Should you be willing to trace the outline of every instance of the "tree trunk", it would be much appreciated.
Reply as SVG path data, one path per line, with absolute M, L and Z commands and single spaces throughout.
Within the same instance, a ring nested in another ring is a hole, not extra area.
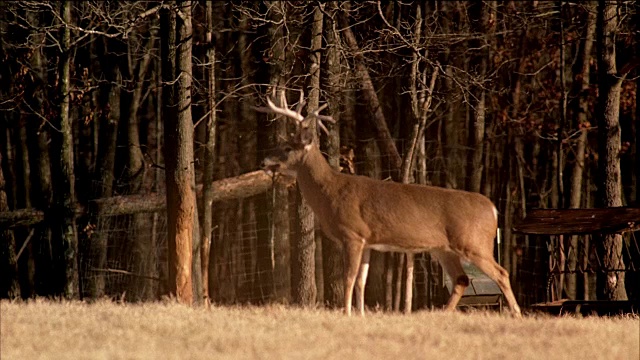
M 471 86 L 471 99 L 470 103 L 471 121 L 471 128 L 469 132 L 469 147 L 472 149 L 468 157 L 468 175 L 467 190 L 474 192 L 479 192 L 482 184 L 484 139 L 485 135 L 486 94 L 484 89 L 484 85 Z M 474 49 L 478 49 L 472 57 L 470 73 L 476 76 L 475 82 L 482 84 L 487 83 L 486 78 L 488 69 L 489 51 L 489 46 L 488 42 L 493 28 L 489 22 L 491 14 L 491 9 L 495 7 L 495 2 L 487 3 L 483 1 L 473 2 L 469 9 L 470 15 L 471 29 L 474 34 L 478 34 L 479 39 L 470 41 L 470 47 Z
M 127 126 L 127 162 L 125 174 L 127 194 L 139 194 L 143 189 L 142 185 L 146 174 L 140 136 L 140 124 L 138 114 L 142 99 L 143 87 L 151 58 L 153 46 L 155 42 L 155 37 L 152 33 L 147 40 L 145 52 L 135 69 L 129 70 L 129 76 L 134 85 L 126 115 L 121 117 Z M 154 270 L 155 260 L 155 252 L 153 239 L 148 234 L 148 225 L 151 221 L 150 214 L 132 214 L 127 235 L 129 244 L 127 248 L 131 255 L 128 268 L 134 273 L 143 276 L 132 276 L 128 282 L 128 297 L 134 301 L 143 300 L 151 300 L 154 296 L 154 290 L 155 281 L 150 278 Z M 129 49 L 133 48 L 130 44 Z
M 420 72 L 420 60 L 421 54 L 416 51 L 412 55 L 412 65 L 410 79 L 411 107 L 413 111 L 414 122 L 402 160 L 402 164 L 400 172 L 401 182 L 407 184 L 411 182 L 420 143 L 424 143 L 423 136 L 437 76 L 439 69 L 435 67 L 430 82 L 429 88 L 426 88 L 426 69 Z M 412 309 L 413 291 L 413 285 L 414 253 L 400 254 L 400 260 L 398 263 L 396 286 L 396 298 L 394 309 L 399 309 L 401 280 L 403 271 L 402 268 L 403 260 L 403 256 L 406 255 L 406 273 L 405 292 L 404 313 L 410 313 Z M 422 40 L 422 8 L 419 3 L 416 9 L 416 20 L 412 37 L 417 44 L 420 44 Z M 418 83 L 422 84 L 418 88 Z
M 44 68 L 46 61 L 42 47 L 45 38 L 44 34 L 36 32 L 31 36 L 31 45 L 35 49 L 31 58 L 32 80 L 25 97 L 29 108 L 29 115 L 27 119 L 27 143 L 29 155 L 31 178 L 31 204 L 37 209 L 50 209 L 52 200 L 51 173 L 51 165 L 49 153 L 49 127 L 40 116 L 43 112 L 43 106 L 45 99 L 44 87 L 46 83 L 46 76 Z M 36 265 L 35 276 L 36 294 L 41 295 L 52 295 L 51 262 L 50 252 L 51 238 L 51 229 L 41 223 L 36 228 L 30 245 Z M 34 11 L 28 11 L 29 23 L 36 27 L 40 26 L 40 15 Z
M 116 157 L 118 126 L 120 117 L 120 87 L 122 83 L 122 78 L 115 53 L 117 47 L 115 39 L 104 39 L 104 51 L 101 55 L 101 65 L 106 81 L 99 87 L 99 105 L 98 129 L 99 133 L 95 172 L 93 177 L 95 184 L 92 194 L 93 199 L 107 198 L 113 195 L 114 173 Z M 106 268 L 107 258 L 108 234 L 101 231 L 96 231 L 88 238 L 87 253 L 84 257 L 83 271 L 87 274 L 83 292 L 87 297 L 98 298 L 105 295 L 105 272 L 93 270 L 100 270 Z M 107 226 L 105 219 L 100 218 L 95 210 L 90 207 L 90 216 L 89 223 L 94 224 L 98 230 Z
M 78 240 L 75 217 L 75 182 L 73 156 L 73 144 L 71 120 L 69 115 L 70 97 L 70 65 L 71 61 L 70 42 L 71 11 L 72 3 L 64 0 L 60 5 L 60 17 L 64 23 L 60 38 L 61 51 L 59 59 L 59 86 L 58 90 L 59 102 L 59 111 L 56 128 L 60 130 L 53 138 L 53 152 L 59 159 L 53 168 L 54 209 L 52 219 L 52 230 L 54 234 L 55 250 L 59 276 L 58 290 L 62 296 L 68 299 L 78 298 L 79 292 L 77 256 Z
M 362 92 L 368 108 L 374 115 L 370 117 L 371 122 L 376 134 L 376 140 L 384 158 L 388 160 L 390 165 L 384 168 L 390 169 L 391 176 L 395 181 L 399 181 L 402 160 L 390 133 L 388 126 L 374 87 L 363 55 L 359 47 L 345 14 L 338 14 L 339 25 L 343 30 L 342 34 L 345 42 L 355 59 L 356 71 L 356 77 L 359 82 L 359 87 Z
M 640 90 L 640 75 L 636 79 L 636 95 L 635 130 L 635 154 L 636 184 L 635 188 L 636 192 L 636 204 L 640 207 Z M 636 3 L 636 38 L 635 36 L 636 44 L 636 56 L 640 56 L 640 4 Z M 638 236 L 636 232 L 636 239 Z M 638 74 L 637 70 L 636 74 Z
M 441 162 L 443 170 L 438 185 L 455 189 L 462 188 L 461 182 L 464 178 L 464 158 L 460 149 L 462 146 L 460 138 L 462 135 L 461 129 L 465 126 L 460 122 L 464 117 L 460 110 L 465 108 L 461 100 L 463 97 L 461 92 L 455 81 L 454 68 L 463 67 L 459 64 L 463 59 L 454 55 L 457 51 L 466 51 L 466 49 L 462 49 L 462 45 L 453 45 L 443 50 L 442 56 L 445 73 L 442 83 L 443 87 L 442 91 L 446 94 L 446 109 L 443 116 L 443 122 L 441 136 L 443 137 L 441 146 L 442 158 Z M 442 1 L 443 16 L 439 18 L 442 31 L 445 36 L 454 36 L 459 30 L 456 26 L 456 20 L 454 20 L 452 14 L 456 12 L 459 6 L 459 2 Z
M 213 2 L 206 2 L 206 37 L 207 44 L 206 57 L 207 109 L 208 113 L 207 120 L 207 129 L 205 151 L 205 161 L 203 171 L 202 229 L 202 247 L 201 256 L 202 276 L 203 294 L 205 305 L 209 305 L 210 294 L 209 293 L 209 268 L 211 239 L 213 230 L 212 215 L 213 206 L 212 202 L 212 185 L 214 173 L 215 151 L 217 123 L 215 101 L 216 103 L 215 68 L 215 40 L 213 36 Z
M 524 145 L 523 132 L 520 126 L 513 124 L 507 124 L 507 145 L 504 149 L 503 160 L 507 165 L 504 173 L 507 178 L 503 191 L 506 204 L 504 212 L 503 253 L 503 265 L 510 275 L 512 283 L 517 283 L 516 278 L 516 238 L 510 229 L 516 216 L 521 218 L 525 216 L 525 203 L 519 202 L 518 196 L 524 197 L 523 190 Z M 520 115 L 520 106 L 522 87 L 522 74 L 526 72 L 525 56 L 528 43 L 529 29 L 525 28 L 522 33 L 518 50 L 518 58 L 517 69 L 511 77 L 511 108 L 509 113 L 510 119 L 518 119 Z M 515 12 L 516 8 L 511 8 L 510 12 Z M 517 289 L 513 290 L 517 295 Z M 535 7 L 535 3 L 531 5 Z
M 315 304 L 317 297 L 317 292 L 315 278 L 315 218 L 311 208 L 298 191 L 297 214 L 295 229 L 298 238 L 294 245 L 294 260 L 292 264 L 292 286 L 294 303 L 304 306 L 311 306 Z M 309 72 L 311 76 L 309 87 L 308 110 L 314 110 L 319 108 L 320 84 L 320 57 L 322 46 L 323 13 L 324 5 L 319 3 L 315 8 L 311 29 L 311 48 Z
M 20 297 L 20 287 L 18 275 L 18 267 L 16 255 L 16 244 L 14 235 L 12 230 L 6 229 L 0 229 L 0 268 L 3 274 L 0 278 L 0 298 L 5 298 L 14 299 Z M 0 168 L 0 211 L 9 211 L 7 196 L 5 189 L 6 184 L 3 173 L 2 166 Z M 0 165 L 2 164 L 2 154 L 0 151 Z
M 563 6 L 563 1 L 559 0 L 558 5 L 559 17 L 558 15 L 560 41 L 559 50 L 559 77 L 561 97 L 559 105 L 559 116 L 556 137 L 556 152 L 557 156 L 556 161 L 557 175 L 554 179 L 557 188 L 558 208 L 565 208 L 564 183 L 564 159 L 563 144 L 566 121 L 567 94 L 566 89 L 566 62 L 564 38 L 565 38 Z
M 256 112 L 252 107 L 255 103 L 255 93 L 250 89 L 249 84 L 255 83 L 254 74 L 255 68 L 253 64 L 254 59 L 252 51 L 254 47 L 248 36 L 250 29 L 250 22 L 247 14 L 243 12 L 240 16 L 240 31 L 238 38 L 237 55 L 240 59 L 241 81 L 243 98 L 244 102 L 240 104 L 240 122 L 242 140 L 240 144 L 240 170 L 244 173 L 256 170 L 258 162 L 257 152 L 258 148 L 257 138 L 258 126 Z M 242 246 L 250 251 L 243 251 L 245 269 L 244 273 L 246 282 L 242 291 L 242 298 L 250 299 L 254 288 L 258 288 L 259 277 L 257 276 L 258 252 L 257 216 L 256 198 L 247 198 L 242 201 L 243 211 L 243 217 L 242 224 L 244 237 Z
M 599 207 L 606 207 L 622 206 L 622 201 L 619 156 L 621 145 L 619 117 L 621 84 L 624 78 L 619 75 L 616 66 L 616 56 L 615 41 L 618 19 L 617 14 L 618 6 L 616 1 L 598 2 L 596 40 L 598 56 L 598 70 L 599 76 L 597 109 L 595 118 L 598 119 L 598 173 Z M 598 298 L 605 300 L 627 300 L 625 285 L 625 272 L 620 270 L 624 269 L 624 262 L 622 256 L 623 240 L 621 234 L 608 234 L 600 236 L 597 240 L 598 252 L 603 272 L 598 274 L 597 289 Z
M 566 89 L 566 67 L 564 38 L 565 38 L 563 11 L 563 0 L 558 1 L 559 16 L 558 17 L 560 41 L 559 77 L 561 97 L 559 107 L 559 116 L 556 134 L 556 148 L 554 149 L 555 159 L 555 166 L 556 172 L 554 177 L 557 201 L 556 208 L 565 208 L 564 189 L 564 159 L 563 144 L 566 121 L 567 94 Z M 560 273 L 558 291 L 558 299 L 565 298 L 564 291 L 566 285 L 565 281 L 567 266 L 567 252 L 571 250 L 567 245 L 566 239 L 564 235 L 558 235 L 559 253 L 559 269 Z
M 27 127 L 24 122 L 22 115 L 20 121 L 16 122 L 13 133 L 16 152 L 16 160 L 15 162 L 18 187 L 17 200 L 17 208 L 21 208 L 28 209 L 32 207 L 31 196 L 32 192 L 31 183 L 30 155 L 28 150 L 27 141 Z M 21 294 L 23 298 L 30 298 L 35 296 L 35 276 L 31 238 L 33 237 L 33 232 L 30 236 L 28 229 L 15 229 L 14 234 L 15 238 L 20 240 L 22 255 L 18 260 L 18 269 L 20 276 L 20 282 Z
M 574 120 L 574 128 L 578 129 L 579 135 L 575 148 L 575 162 L 571 176 L 571 186 L 569 202 L 569 208 L 575 209 L 580 207 L 582 199 L 583 175 L 585 164 L 585 153 L 587 142 L 587 133 L 589 128 L 587 115 L 589 110 L 589 103 L 587 97 L 589 89 L 590 69 L 591 53 L 596 22 L 594 1 L 587 4 L 587 14 L 588 18 L 585 30 L 584 40 L 580 47 L 579 59 L 574 70 L 574 95 L 577 99 L 573 108 Z M 570 237 L 569 244 L 568 265 L 569 269 L 576 270 L 578 262 L 579 236 L 574 235 Z M 577 273 L 569 273 L 566 278 L 567 284 L 567 296 L 571 299 L 577 299 Z M 584 293 L 585 300 L 588 300 L 588 294 Z M 587 251 L 589 249 L 582 247 Z
M 180 303 L 193 304 L 192 273 L 192 253 L 193 221 L 195 201 L 192 185 L 194 178 L 192 162 L 193 158 L 193 128 L 190 109 L 191 61 L 191 5 L 188 1 L 186 5 L 179 8 L 182 18 L 179 22 L 169 9 L 163 9 L 161 13 L 161 30 L 163 66 L 163 93 L 165 133 L 165 152 L 167 199 L 167 211 L 169 258 L 169 291 L 175 295 Z M 176 65 L 172 64 L 172 59 L 176 59 Z M 175 86 L 171 85 L 176 80 Z
M 339 124 L 349 120 L 342 116 L 341 106 L 343 93 L 340 87 L 341 71 L 340 67 L 339 38 L 334 30 L 334 20 L 337 15 L 338 2 L 332 1 L 326 5 L 328 13 L 327 23 L 324 28 L 327 45 L 326 56 L 326 76 L 327 82 L 326 86 L 329 105 L 329 113 Z M 341 306 L 344 297 L 343 280 L 343 258 L 341 245 L 326 236 L 322 236 L 322 260 L 324 280 L 324 301 L 329 307 L 334 308 Z M 335 169 L 340 169 L 340 126 L 330 126 L 326 142 L 326 149 L 330 165 Z
M 289 202 L 288 189 L 282 185 L 276 184 L 271 194 L 271 202 L 270 211 L 272 215 L 272 222 L 269 235 L 271 271 L 273 278 L 273 297 L 276 302 L 288 302 L 291 297 L 290 237 L 289 214 Z M 276 25 L 283 21 L 287 4 L 283 1 L 269 1 L 265 3 L 269 9 L 268 16 L 272 23 L 268 30 L 272 56 L 270 60 L 270 86 L 279 90 L 285 89 L 288 69 L 285 63 L 286 59 L 285 36 L 282 26 Z M 271 146 L 275 146 L 280 138 L 287 138 L 287 121 L 280 119 L 273 124 L 271 132 Z

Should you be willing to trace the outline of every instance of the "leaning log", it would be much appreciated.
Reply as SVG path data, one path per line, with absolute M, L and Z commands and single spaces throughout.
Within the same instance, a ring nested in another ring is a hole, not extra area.
M 84 215 L 88 211 L 95 212 L 99 216 L 112 216 L 139 213 L 146 213 L 164 211 L 166 207 L 166 195 L 161 193 L 150 193 L 152 194 L 119 196 L 93 200 L 89 202 L 88 210 L 78 204 L 76 211 L 77 216 Z M 282 177 L 273 178 L 262 171 L 255 171 L 234 177 L 213 181 L 213 202 L 246 198 L 263 193 L 272 187 L 274 180 L 287 185 L 293 185 L 293 179 Z M 7 212 L 0 212 L 0 228 L 11 228 L 21 226 L 29 226 L 37 224 L 45 220 L 45 211 L 30 209 L 21 209 Z M 202 186 L 198 185 L 196 191 L 199 197 Z

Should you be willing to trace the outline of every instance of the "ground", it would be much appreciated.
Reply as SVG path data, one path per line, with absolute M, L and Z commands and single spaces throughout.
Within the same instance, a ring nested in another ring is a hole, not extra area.
M 365 318 L 344 316 L 341 312 L 319 309 L 302 309 L 284 306 L 191 308 L 170 302 L 139 304 L 121 304 L 105 301 L 90 304 L 78 302 L 58 302 L 38 300 L 27 302 L 0 301 L 0 359 L 299 359 L 605 359 L 640 359 L 640 319 L 637 315 L 611 318 L 588 317 L 584 318 L 529 315 L 521 319 L 493 312 L 447 313 L 439 311 L 423 311 L 407 315 L 370 312 Z

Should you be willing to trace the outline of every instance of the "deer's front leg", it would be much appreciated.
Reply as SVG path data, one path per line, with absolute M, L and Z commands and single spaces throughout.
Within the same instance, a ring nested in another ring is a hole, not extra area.
M 345 268 L 344 279 L 344 302 L 346 314 L 350 317 L 351 313 L 352 301 L 355 281 L 358 274 L 363 253 L 364 245 L 363 241 L 351 240 L 346 240 L 344 246 L 344 264 Z
M 357 281 L 355 285 L 356 298 L 356 302 L 357 308 L 361 316 L 364 316 L 364 303 L 365 287 L 367 279 L 369 269 L 369 265 L 371 250 L 369 249 L 363 249 L 362 255 Z

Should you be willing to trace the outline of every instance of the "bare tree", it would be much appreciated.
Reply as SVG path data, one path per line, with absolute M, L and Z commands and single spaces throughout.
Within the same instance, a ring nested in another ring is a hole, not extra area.
M 205 305 L 209 304 L 210 295 L 209 288 L 209 271 L 211 239 L 213 230 L 212 217 L 213 204 L 212 197 L 212 186 L 214 170 L 217 122 L 215 100 L 216 100 L 215 71 L 215 63 L 216 59 L 215 52 L 215 40 L 213 34 L 213 2 L 207 2 L 206 7 L 206 33 L 207 49 L 206 54 L 207 66 L 206 70 L 207 76 L 206 80 L 207 84 L 207 108 L 208 112 L 207 121 L 207 129 L 205 151 L 205 162 L 203 172 L 203 205 L 202 225 L 201 229 L 202 233 L 202 244 L 201 257 L 203 293 Z
M 1 267 L 3 275 L 0 284 L 0 298 L 18 298 L 20 295 L 20 285 L 18 279 L 18 270 L 16 244 L 13 231 L 3 228 L 0 232 L 0 255 Z M 2 168 L 0 166 L 0 211 L 9 211 L 9 209 L 5 187 L 6 183 L 4 177 Z M 2 155 L 0 152 L 0 164 L 2 164 Z
M 574 126 L 579 133 L 575 147 L 575 163 L 572 171 L 569 204 L 569 208 L 580 208 L 582 199 L 583 178 L 585 163 L 585 157 L 589 125 L 588 121 L 589 103 L 587 98 L 589 87 L 591 53 L 596 22 L 596 9 L 595 2 L 591 1 L 585 5 L 587 21 L 584 31 L 583 40 L 580 45 L 580 52 L 574 70 L 574 94 L 577 98 L 574 102 L 573 112 L 574 116 Z M 568 257 L 568 265 L 570 269 L 577 269 L 578 260 L 579 236 L 571 236 L 570 241 L 570 248 L 572 252 Z M 567 275 L 567 295 L 574 300 L 577 295 L 577 277 L 575 273 Z M 584 299 L 588 300 L 589 289 L 588 275 L 586 271 L 583 281 L 584 291 Z M 583 253 L 588 254 L 588 239 L 583 237 Z
M 94 180 L 97 184 L 93 190 L 92 197 L 96 199 L 109 197 L 113 195 L 114 177 L 116 158 L 117 138 L 120 115 L 120 86 L 122 78 L 118 64 L 116 39 L 107 38 L 100 41 L 103 51 L 97 51 L 101 56 L 101 67 L 106 81 L 100 85 L 98 105 L 99 115 L 97 119 L 99 132 L 96 165 L 94 172 Z M 107 261 L 107 250 L 108 234 L 101 232 L 97 232 L 90 237 L 86 257 L 93 264 L 85 264 L 86 270 L 89 275 L 85 287 L 85 291 L 88 296 L 95 298 L 105 295 L 105 273 L 101 271 L 92 271 L 92 269 L 105 269 Z M 88 221 L 98 228 L 102 228 L 104 219 L 93 217 Z M 96 212 L 92 212 L 92 216 L 97 216 Z
M 240 15 L 237 54 L 240 59 L 240 67 L 242 78 L 240 82 L 242 98 L 240 113 L 241 141 L 239 141 L 241 171 L 255 171 L 258 160 L 257 134 L 258 130 L 257 115 L 253 108 L 256 94 L 252 87 L 254 83 L 256 69 L 253 63 L 254 59 L 252 51 L 256 47 L 251 40 L 250 32 L 251 26 L 248 16 L 244 12 Z M 251 296 L 254 289 L 258 288 L 259 278 L 256 273 L 258 262 L 258 249 L 261 244 L 258 240 L 257 229 L 257 202 L 255 197 L 242 200 L 243 246 L 251 251 L 244 251 L 244 271 L 242 275 L 245 282 L 241 284 L 244 298 Z
M 469 47 L 476 50 L 471 59 L 471 69 L 477 80 L 472 86 L 470 97 L 471 127 L 469 134 L 469 145 L 473 150 L 469 153 L 468 190 L 475 192 L 480 192 L 482 182 L 483 166 L 482 162 L 483 158 L 486 115 L 486 79 L 488 72 L 490 41 L 495 23 L 493 12 L 497 4 L 493 1 L 479 1 L 472 4 L 469 9 L 471 20 L 471 29 L 476 37 L 470 41 Z
M 53 165 L 53 180 L 55 216 L 53 230 L 57 256 L 59 276 L 59 291 L 64 297 L 72 299 L 79 297 L 79 285 L 77 257 L 78 252 L 78 239 L 75 216 L 75 183 L 72 129 L 72 123 L 69 110 L 71 85 L 70 84 L 71 44 L 70 29 L 72 25 L 71 9 L 73 4 L 69 1 L 62 1 L 60 5 L 60 18 L 63 23 L 60 32 L 60 49 L 58 65 L 59 78 L 58 91 L 59 114 L 55 126 L 61 131 L 53 137 L 53 152 L 58 156 L 58 162 Z
M 127 74 L 127 82 L 132 84 L 133 89 L 128 99 L 129 105 L 124 116 L 121 116 L 122 125 L 126 126 L 127 162 L 124 173 L 127 194 L 136 194 L 144 191 L 143 184 L 147 170 L 142 149 L 142 141 L 140 133 L 141 127 L 138 113 L 142 103 L 143 89 L 152 58 L 152 50 L 156 41 L 156 37 L 153 33 L 146 39 L 140 61 L 133 66 L 129 66 L 127 61 L 123 61 L 123 73 Z M 141 232 L 146 231 L 145 226 L 150 222 L 152 214 L 133 214 L 128 232 L 131 256 L 131 262 L 129 267 L 133 273 L 141 275 L 132 277 L 129 282 L 129 295 L 138 300 L 147 300 L 154 297 L 154 281 L 150 279 L 155 267 L 154 245 L 152 236 L 142 236 Z M 130 54 L 133 47 L 131 39 L 128 45 Z M 130 39 L 135 38 L 132 33 Z M 130 57 L 136 56 L 133 53 Z
M 51 207 L 52 198 L 51 161 L 49 149 L 50 135 L 51 128 L 42 115 L 48 104 L 46 93 L 47 89 L 46 82 L 46 72 L 47 58 L 44 53 L 44 46 L 46 33 L 40 29 L 44 26 L 41 21 L 42 14 L 36 11 L 27 11 L 28 23 L 32 25 L 34 30 L 30 37 L 33 54 L 30 60 L 31 72 L 25 96 L 27 119 L 26 127 L 31 177 L 31 205 L 38 209 L 46 209 Z M 50 283 L 51 273 L 51 259 L 50 254 L 51 230 L 45 226 L 41 225 L 35 229 L 31 241 L 28 246 L 33 254 L 35 269 L 35 293 L 39 295 L 50 294 L 50 288 L 41 285 Z
M 330 114 L 339 124 L 342 116 L 340 81 L 341 73 L 340 38 L 337 29 L 337 23 L 333 20 L 337 17 L 338 5 L 337 1 L 331 1 L 326 4 L 325 8 L 329 15 L 326 19 L 324 31 L 327 44 L 326 55 L 326 76 L 327 82 L 326 86 Z M 322 236 L 322 259 L 324 283 L 324 301 L 331 307 L 336 307 L 341 304 L 343 297 L 343 262 L 340 244 L 325 236 Z M 340 126 L 330 126 L 326 142 L 329 163 L 335 170 L 340 168 Z
M 315 277 L 315 223 L 313 211 L 307 202 L 302 196 L 297 196 L 297 222 L 295 228 L 298 238 L 293 247 L 294 253 L 292 264 L 292 288 L 294 302 L 304 306 L 311 306 L 315 304 L 317 297 L 317 291 Z M 311 49 L 309 71 L 310 75 L 308 107 L 312 109 L 319 108 L 320 88 L 320 56 L 322 48 L 323 18 L 324 4 L 317 4 L 313 12 L 311 31 Z
M 389 131 L 387 123 L 374 87 L 362 52 L 359 47 L 346 14 L 339 12 L 338 19 L 342 30 L 341 34 L 347 47 L 354 57 L 356 73 L 356 77 L 359 83 L 359 87 L 363 94 L 369 108 L 373 113 L 371 119 L 371 123 L 376 133 L 379 146 L 384 153 L 383 158 L 389 159 L 392 176 L 394 179 L 398 180 L 402 160 Z
M 290 264 L 291 254 L 289 230 L 288 188 L 280 184 L 274 184 L 273 195 L 271 201 L 272 223 L 269 238 L 271 254 L 270 258 L 274 284 L 273 294 L 275 301 L 288 301 L 291 297 L 291 269 Z M 272 55 L 270 59 L 270 87 L 280 89 L 285 88 L 288 73 L 286 47 L 287 35 L 284 31 L 284 21 L 287 9 L 287 2 L 279 1 L 266 1 L 267 11 L 267 18 L 270 22 L 268 33 L 271 46 L 270 51 Z M 276 143 L 287 134 L 286 122 L 278 121 L 272 125 L 272 144 Z
M 191 2 L 188 1 L 175 8 L 161 10 L 161 30 L 163 65 L 164 100 L 165 146 L 169 255 L 169 290 L 177 296 L 178 301 L 189 304 L 193 303 L 192 272 L 192 246 L 195 200 L 192 184 L 193 180 L 193 127 L 190 110 L 191 60 Z M 174 53 L 177 63 L 171 65 Z
M 638 63 L 637 59 L 632 63 L 627 64 L 618 71 L 616 64 L 616 45 L 615 41 L 618 30 L 618 3 L 614 1 L 603 1 L 598 3 L 596 27 L 596 38 L 599 82 L 598 87 L 598 102 L 595 116 L 598 120 L 598 142 L 599 154 L 598 169 L 599 177 L 598 181 L 599 203 L 601 207 L 622 206 L 620 167 L 619 155 L 621 147 L 620 128 L 619 119 L 621 86 L 626 76 Z M 627 300 L 625 283 L 624 261 L 622 255 L 623 239 L 621 234 L 610 234 L 598 239 L 598 252 L 604 272 L 598 274 L 597 293 L 599 298 L 610 300 Z

